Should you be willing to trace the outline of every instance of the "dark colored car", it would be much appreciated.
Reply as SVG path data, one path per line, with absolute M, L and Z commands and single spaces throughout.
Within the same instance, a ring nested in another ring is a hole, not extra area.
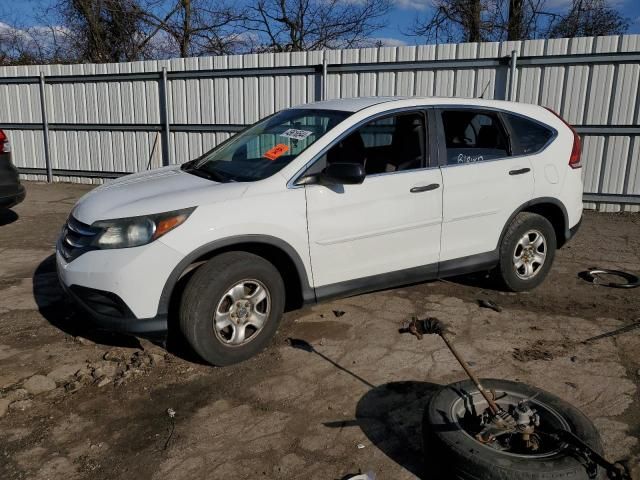
M 9 141 L 4 131 L 0 130 L 0 208 L 9 208 L 14 206 L 23 201 L 25 197 L 25 188 L 20 183 L 18 171 L 12 162 L 11 150 Z

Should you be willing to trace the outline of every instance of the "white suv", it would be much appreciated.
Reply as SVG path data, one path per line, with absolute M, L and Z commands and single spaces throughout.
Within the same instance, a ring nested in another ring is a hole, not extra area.
M 508 290 L 529 290 L 542 282 L 552 265 L 555 250 L 569 240 L 581 221 L 582 201 L 579 136 L 555 113 L 533 105 L 474 99 L 381 97 L 333 100 L 284 110 L 264 119 L 191 162 L 117 179 L 88 193 L 74 207 L 57 245 L 57 267 L 62 285 L 103 327 L 135 333 L 166 331 L 171 304 L 175 306 L 181 330 L 197 353 L 212 364 L 225 365 L 245 360 L 264 347 L 275 332 L 284 309 L 332 298 L 469 272 L 494 269 Z

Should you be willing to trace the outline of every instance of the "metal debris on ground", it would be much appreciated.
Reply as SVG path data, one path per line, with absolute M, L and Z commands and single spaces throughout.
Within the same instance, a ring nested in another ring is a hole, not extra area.
M 500 306 L 495 302 L 491 300 L 480 299 L 482 300 L 478 300 L 478 302 L 479 306 L 483 308 L 487 308 L 499 313 L 503 311 L 502 307 Z
M 587 339 L 581 343 L 586 344 L 600 339 L 607 338 L 619 335 L 640 328 L 640 320 L 636 320 L 635 322 L 629 325 L 624 326 L 615 330 L 598 335 Z
M 535 453 L 540 450 L 542 440 L 560 445 L 567 445 L 576 455 L 582 459 L 589 478 L 596 479 L 599 467 L 603 468 L 610 480 L 632 480 L 626 465 L 620 462 L 609 462 L 573 433 L 564 429 L 546 425 L 547 431 L 540 430 L 541 419 L 537 409 L 531 407 L 530 403 L 540 392 L 511 406 L 507 411 L 496 403 L 497 398 L 495 390 L 486 390 L 448 338 L 446 326 L 436 318 L 418 319 L 415 316 L 401 332 L 409 332 L 421 339 L 426 333 L 439 335 L 486 402 L 488 407 L 480 416 L 481 430 L 473 436 L 477 441 L 502 451 L 509 451 L 513 446 L 512 442 L 521 445 L 527 453 Z
M 598 466 L 602 467 L 610 480 L 632 480 L 631 476 L 626 465 L 621 462 L 610 462 L 595 451 L 572 432 L 564 429 L 557 429 L 548 433 L 538 431 L 538 433 L 545 437 L 560 444 L 568 445 L 574 452 L 577 455 L 584 460 L 587 473 L 590 479 L 597 479 L 598 471 Z
M 438 319 L 434 318 L 419 319 L 416 317 L 412 317 L 411 321 L 404 323 L 402 328 L 398 331 L 401 333 L 410 333 L 415 336 L 420 340 L 422 340 L 424 334 L 439 334 L 443 333 L 441 324 Z
M 166 411 L 171 423 L 169 434 L 166 440 L 164 445 L 163 450 L 167 449 L 172 438 L 175 428 L 175 419 L 176 411 L 172 408 L 168 408 Z
M 360 472 L 360 473 L 353 475 L 347 475 L 344 480 L 375 480 L 376 476 L 374 472 L 370 471 L 366 473 L 364 473 L 364 474 Z
M 593 268 L 585 272 L 582 272 L 578 275 L 583 279 L 596 285 L 614 288 L 633 288 L 640 287 L 640 277 L 625 271 Z M 625 280 L 622 282 L 606 282 L 601 279 L 601 275 L 608 275 L 618 277 Z

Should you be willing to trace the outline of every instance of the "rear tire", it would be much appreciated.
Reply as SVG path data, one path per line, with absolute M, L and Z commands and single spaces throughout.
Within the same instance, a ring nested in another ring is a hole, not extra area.
M 180 328 L 192 348 L 207 362 L 213 365 L 224 366 L 242 362 L 257 354 L 266 346 L 275 333 L 283 313 L 285 301 L 285 288 L 281 275 L 273 265 L 262 257 L 246 252 L 227 252 L 213 258 L 195 272 L 185 287 L 180 306 Z
M 551 223 L 543 216 L 529 212 L 521 212 L 513 220 L 509 226 L 501 242 L 499 254 L 499 264 L 497 270 L 500 280 L 507 289 L 516 292 L 531 290 L 543 282 L 552 266 L 557 246 L 555 231 Z

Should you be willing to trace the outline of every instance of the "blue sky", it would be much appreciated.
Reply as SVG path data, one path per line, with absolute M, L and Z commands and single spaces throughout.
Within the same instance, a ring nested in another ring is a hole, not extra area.
M 383 40 L 389 44 L 411 44 L 424 43 L 424 40 L 402 34 L 408 30 L 418 15 L 424 15 L 428 13 L 432 0 L 394 0 L 395 4 L 389 16 L 385 27 L 378 31 L 374 36 Z M 52 4 L 57 0 L 0 0 L 0 22 L 13 23 L 16 19 L 23 26 L 29 26 L 38 24 L 37 16 L 42 16 L 48 6 Z M 632 21 L 628 33 L 640 33 L 640 0 L 610 0 L 610 4 L 616 5 L 623 14 Z M 570 4 L 571 0 L 547 0 L 548 9 L 557 10 Z

